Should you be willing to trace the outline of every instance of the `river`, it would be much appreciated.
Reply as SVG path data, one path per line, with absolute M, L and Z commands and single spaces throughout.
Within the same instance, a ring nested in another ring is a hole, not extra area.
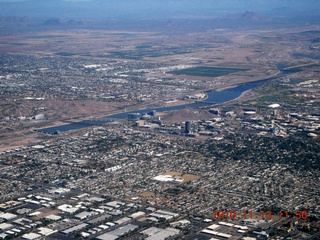
M 86 120 L 59 126 L 51 127 L 37 130 L 40 132 L 51 134 L 84 128 L 93 125 L 100 124 L 107 119 L 124 119 L 128 117 L 128 113 L 138 113 L 143 114 L 148 113 L 152 110 L 156 110 L 157 112 L 161 112 L 173 110 L 177 110 L 181 109 L 185 107 L 194 108 L 204 107 L 212 105 L 214 103 L 221 103 L 229 101 L 234 99 L 240 96 L 244 92 L 248 90 L 252 89 L 263 84 L 266 80 L 260 80 L 262 81 L 257 81 L 249 83 L 243 84 L 239 86 L 224 90 L 220 91 L 210 91 L 206 92 L 208 96 L 206 100 L 193 103 L 186 104 L 174 106 L 154 108 L 150 109 L 150 108 L 120 113 L 107 116 L 90 121 Z

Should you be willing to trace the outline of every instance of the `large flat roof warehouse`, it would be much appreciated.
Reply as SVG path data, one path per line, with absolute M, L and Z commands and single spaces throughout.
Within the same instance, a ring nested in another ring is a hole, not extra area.
M 79 210 L 80 208 L 80 206 L 74 206 L 66 204 L 64 204 L 57 207 L 59 210 L 60 210 L 64 212 L 73 213 Z
M 217 236 L 229 239 L 230 237 L 231 239 L 232 235 L 223 233 L 218 233 Z
M 232 237 L 232 235 L 219 232 L 214 231 L 207 229 L 205 229 L 200 232 L 205 233 L 211 235 L 217 236 L 228 239 Z
M 140 211 L 135 213 L 134 213 L 128 216 L 128 217 L 133 218 L 137 218 L 141 217 L 145 215 L 145 212 Z
M 8 235 L 4 233 L 1 233 L 0 235 L 0 239 L 5 239 Z
M 0 230 L 3 231 L 8 229 L 13 228 L 13 225 L 8 223 L 1 223 L 0 226 Z
M 75 214 L 75 218 L 83 220 L 84 219 L 86 219 L 90 217 L 98 214 L 98 213 L 93 211 L 87 212 L 89 211 L 85 211 L 80 213 L 76 215 Z
M 114 201 L 106 203 L 107 206 L 110 206 L 114 208 L 118 208 L 122 206 L 123 205 L 125 205 L 125 203 L 118 201 Z
M 134 230 L 135 229 L 139 227 L 137 225 L 129 224 L 115 230 L 101 235 L 97 237 L 97 239 L 104 240 L 112 240 L 116 239 L 121 236 L 129 232 Z
M 207 229 L 204 229 L 200 232 L 212 235 L 217 235 L 218 233 L 218 232 Z
M 214 230 L 217 228 L 221 227 L 220 226 L 216 224 L 214 224 L 208 227 L 207 228 L 207 229 Z
M 167 211 L 161 210 L 157 210 L 156 213 L 167 215 L 175 217 L 179 216 L 179 214 Z
M 0 219 L 10 220 L 13 219 L 17 217 L 17 215 L 9 213 L 0 213 Z
M 109 233 L 116 235 L 117 236 L 121 236 L 129 232 L 134 230 L 135 229 L 139 227 L 136 225 L 130 224 L 128 224 L 122 227 L 118 228 L 115 230 Z
M 102 240 L 114 240 L 118 238 L 118 236 L 110 234 L 111 233 L 105 233 L 105 234 L 98 236 L 97 239 Z
M 73 233 L 77 231 L 81 230 L 88 226 L 88 224 L 83 223 L 81 224 L 80 224 L 76 226 L 70 228 L 63 231 L 62 232 L 62 233 L 67 234 Z
M 38 228 L 39 232 L 38 233 L 44 236 L 48 236 L 58 231 L 56 230 L 51 229 L 49 228 L 42 227 Z
M 27 233 L 29 234 L 25 234 L 21 237 L 24 239 L 31 240 L 40 239 L 42 236 L 40 234 L 32 233 Z
M 147 229 L 141 232 L 149 236 L 145 239 L 148 240 L 163 240 L 171 236 L 173 236 L 177 234 L 179 234 L 180 231 L 178 229 L 170 228 L 162 229 L 154 227 L 151 227 Z

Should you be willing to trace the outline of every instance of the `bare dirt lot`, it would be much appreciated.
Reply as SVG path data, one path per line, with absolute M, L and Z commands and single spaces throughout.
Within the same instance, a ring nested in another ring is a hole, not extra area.
M 57 99 L 47 99 L 42 101 L 30 100 L 6 101 L 0 102 L 0 109 L 3 109 L 0 112 L 0 117 L 22 117 L 20 116 L 32 117 L 35 110 L 33 109 L 42 109 L 41 113 L 45 114 L 46 119 L 50 120 L 65 119 L 77 118 L 86 116 L 87 117 L 104 114 L 110 113 L 114 111 L 119 107 L 130 105 L 130 102 L 116 102 L 112 101 L 108 102 L 89 100 L 79 100 Z

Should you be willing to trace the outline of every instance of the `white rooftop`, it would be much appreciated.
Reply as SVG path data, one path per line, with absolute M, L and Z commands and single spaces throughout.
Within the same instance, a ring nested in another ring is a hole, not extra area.
M 24 239 L 31 240 L 38 239 L 42 236 L 41 235 L 34 233 L 27 233 L 29 234 L 25 234 L 21 237 Z
M 272 104 L 267 107 L 271 108 L 276 108 L 280 107 L 280 105 L 276 103 L 274 104 Z

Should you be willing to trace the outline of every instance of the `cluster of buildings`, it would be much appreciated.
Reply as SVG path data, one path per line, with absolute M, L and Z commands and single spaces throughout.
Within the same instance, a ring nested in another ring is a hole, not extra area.
M 192 80 L 186 80 L 182 82 L 177 82 L 169 80 L 165 83 L 157 84 L 162 78 L 149 77 L 153 74 L 162 73 L 191 66 L 186 65 L 166 66 L 166 64 L 131 61 L 120 61 L 107 59 L 109 61 L 95 61 L 87 59 L 56 58 L 46 57 L 39 58 L 34 56 L 15 56 L 1 55 L 0 59 L 3 64 L 3 68 L 0 75 L 1 83 L 0 93 L 1 101 L 5 101 L 7 106 L 1 111 L 0 120 L 4 122 L 17 121 L 44 120 L 44 114 L 46 119 L 53 119 L 51 111 L 50 101 L 64 99 L 65 101 L 90 100 L 108 102 L 112 102 L 116 101 L 125 105 L 129 105 L 147 103 L 154 101 L 158 104 L 163 105 L 172 100 L 184 98 L 186 94 L 193 90 L 196 85 L 189 83 Z M 203 83 L 199 81 L 198 88 Z M 32 101 L 32 105 L 27 103 Z
M 318 235 L 320 214 L 319 201 L 319 167 L 317 155 L 319 128 L 320 124 L 317 98 L 306 95 L 308 108 L 299 103 L 278 103 L 266 102 L 253 105 L 247 103 L 203 109 L 199 111 L 190 111 L 189 117 L 206 111 L 211 117 L 203 120 L 191 120 L 167 122 L 165 113 L 129 114 L 127 119 L 107 121 L 103 126 L 84 128 L 80 130 L 55 136 L 46 135 L 47 140 L 37 144 L 0 152 L 1 175 L 0 202 L 0 238 L 45 239 L 63 238 L 114 239 L 126 237 L 152 239 L 179 238 L 184 235 L 186 239 L 274 239 L 281 238 L 311 239 Z M 212 210 L 242 212 L 249 211 L 254 212 L 253 219 L 245 218 L 240 213 L 236 218 L 212 219 Z M 272 211 L 272 219 L 261 218 L 260 211 Z M 303 211 L 307 214 L 305 219 L 297 219 L 296 211 Z M 288 217 L 280 218 L 279 212 L 288 212 Z M 300 84 L 303 91 L 310 91 Z M 313 81 L 306 85 L 315 84 L 319 82 Z
M 142 236 L 149 236 L 149 239 L 162 239 L 179 234 L 181 230 L 174 228 L 164 228 L 148 227 L 153 223 L 157 223 L 163 221 L 176 219 L 179 214 L 152 207 L 145 207 L 136 203 L 119 201 L 110 201 L 106 198 L 91 195 L 87 193 L 81 193 L 64 188 L 54 189 L 43 189 L 41 195 L 30 194 L 12 201 L 12 200 L 1 204 L 0 209 L 5 212 L 0 212 L 0 239 L 10 239 L 14 238 L 25 239 L 59 239 L 84 238 L 108 240 L 117 239 L 129 233 L 134 232 Z
M 130 113 L 127 119 L 107 121 L 103 126 L 86 128 L 53 136 L 36 133 L 44 140 L 39 143 L 0 152 L 0 239 L 98 239 L 102 240 L 125 239 L 221 239 L 315 239 L 319 237 L 320 228 L 319 143 L 320 124 L 318 80 L 307 80 L 296 84 L 286 81 L 280 81 L 280 86 L 289 87 L 288 101 L 260 100 L 254 100 L 231 105 L 223 104 L 201 109 L 211 116 L 204 118 L 189 115 L 181 121 L 165 121 L 165 114 L 159 117 L 155 111 L 144 114 Z M 0 96 L 4 106 L 1 112 L 1 130 L 10 122 L 15 122 L 50 119 L 49 106 L 43 104 L 46 100 L 61 99 L 66 101 L 89 100 L 120 103 L 119 109 L 134 104 L 162 104 L 179 99 L 204 99 L 205 93 L 189 94 L 194 91 L 212 87 L 215 82 L 195 80 L 190 77 L 183 79 L 161 78 L 165 72 L 191 67 L 185 64 L 170 66 L 164 63 L 111 60 L 104 61 L 81 58 L 65 58 L 1 55 L 0 59 L 2 63 Z M 213 219 L 213 210 L 238 212 L 237 218 Z M 25 110 L 25 115 L 11 110 L 28 101 L 37 103 L 37 107 Z M 272 220 L 261 217 L 261 211 L 272 211 Z M 305 212 L 304 218 L 298 218 L 297 211 Z M 243 211 L 252 212 L 253 216 L 244 217 Z M 281 218 L 279 212 L 287 213 L 286 217 Z M 268 59 L 256 59 L 257 64 Z
M 319 134 L 320 124 L 320 115 L 317 102 L 313 102 L 309 104 L 308 113 L 304 111 L 303 106 L 297 105 L 290 105 L 286 104 L 282 106 L 278 104 L 266 104 L 255 107 L 240 106 L 234 109 L 227 107 L 213 108 L 207 111 L 212 113 L 212 118 L 204 120 L 195 120 L 182 122 L 169 122 L 157 120 L 149 115 L 142 116 L 140 113 L 132 113 L 127 116 L 129 120 L 141 119 L 135 123 L 139 127 L 150 127 L 163 133 L 180 134 L 185 134 L 190 137 L 207 136 L 219 136 L 221 132 L 239 132 L 263 135 L 272 136 L 279 136 L 286 137 L 294 135 L 300 132 L 311 138 L 317 138 Z
M 271 209 L 275 217 L 280 210 L 290 212 L 290 219 L 274 219 L 268 222 L 262 220 L 249 222 L 249 228 L 259 232 L 262 227 L 269 234 L 275 222 L 279 223 L 278 235 L 289 236 L 288 230 L 282 232 L 282 226 L 295 217 L 295 209 L 307 210 L 308 220 L 300 220 L 291 228 L 296 235 L 301 233 L 297 230 L 308 225 L 308 236 L 312 236 L 319 226 L 313 219 L 319 218 L 319 173 L 316 160 L 311 158 L 309 152 L 315 152 L 314 139 L 296 135 L 286 138 L 277 138 L 271 142 L 272 132 L 268 132 L 269 137 L 258 134 L 238 134 L 235 130 L 235 122 L 241 122 L 238 117 L 226 115 L 220 111 L 220 116 L 212 115 L 220 120 L 199 121 L 197 131 L 204 130 L 214 132 L 215 136 L 190 137 L 186 130 L 195 131 L 194 122 L 180 123 L 179 135 L 167 134 L 156 129 L 152 130 L 133 125 L 135 121 L 124 121 L 108 122 L 105 126 L 82 129 L 72 137 L 62 134 L 37 145 L 1 152 L 1 202 L 5 202 L 3 213 L 17 215 L 16 206 L 27 205 L 20 212 L 36 225 L 27 230 L 18 228 L 11 221 L 17 218 L 3 220 L 11 226 L 5 225 L 1 233 L 13 237 L 20 230 L 27 239 L 40 238 L 44 232 L 74 236 L 103 239 L 114 239 L 126 235 L 144 234 L 151 239 L 159 239 L 155 228 L 159 228 L 162 236 L 173 236 L 181 234 L 191 235 L 196 233 L 203 237 L 238 239 L 249 235 L 248 231 L 221 225 L 222 227 L 212 230 L 206 228 L 211 224 L 213 210 L 234 210 L 238 212 L 249 210 L 259 213 L 261 209 Z M 236 225 L 248 226 L 240 216 L 236 220 L 224 219 Z M 141 222 L 152 228 L 147 231 L 140 221 L 133 220 L 136 216 L 147 219 Z M 47 210 L 59 212 L 48 218 L 42 218 Z M 174 223 L 169 230 L 164 223 Z M 182 220 L 190 221 L 190 224 L 177 223 Z M 134 211 L 123 210 L 132 206 Z M 150 212 L 146 211 L 150 207 L 155 208 Z M 12 198 L 15 202 L 6 202 Z

